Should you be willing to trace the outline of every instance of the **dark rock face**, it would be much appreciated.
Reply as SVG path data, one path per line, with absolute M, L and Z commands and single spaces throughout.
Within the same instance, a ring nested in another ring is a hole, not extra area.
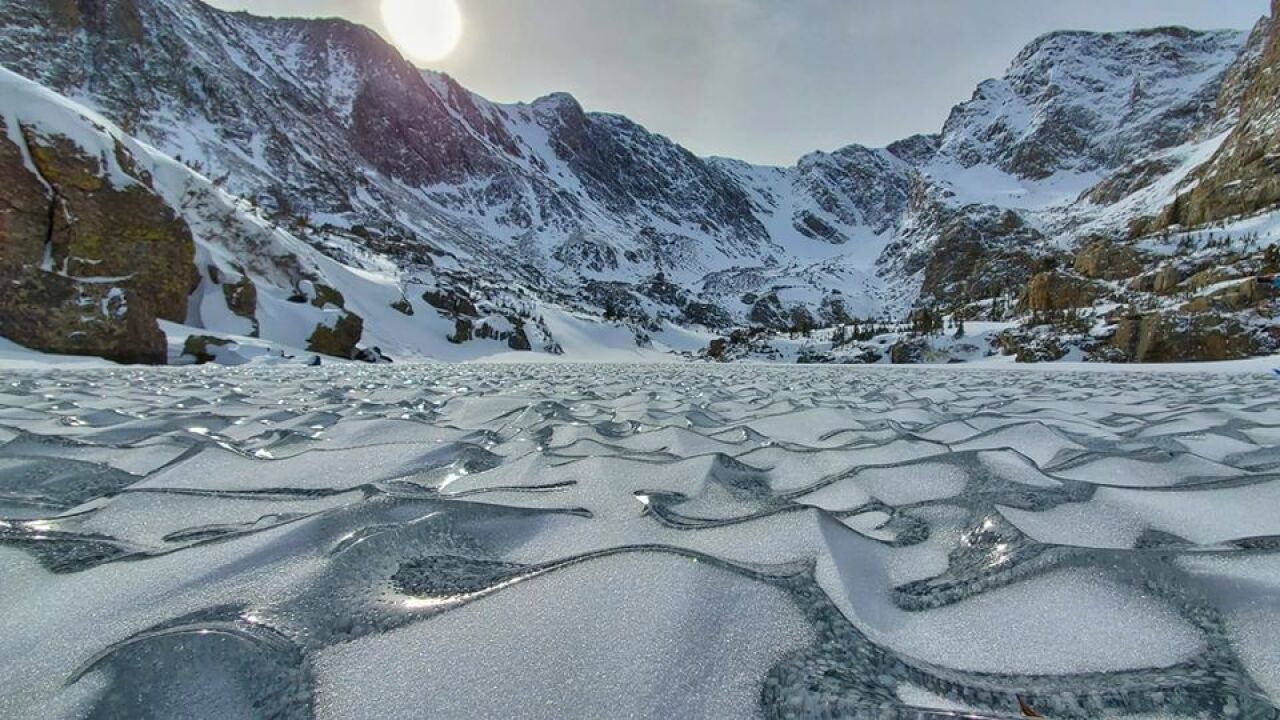
M 478 313 L 476 306 L 469 296 L 459 289 L 438 289 L 425 291 L 423 298 L 428 304 L 449 315 L 460 316 L 476 317 Z
M 749 316 L 750 322 L 757 326 L 777 330 L 787 329 L 789 323 L 789 319 L 778 298 L 775 294 L 770 294 L 756 300 L 752 305 Z
M 227 307 L 237 316 L 251 320 L 255 326 L 251 336 L 257 337 L 258 333 L 258 322 L 256 318 L 257 306 L 257 287 L 247 275 L 243 275 L 235 284 L 223 284 L 222 288 Z
M 34 349 L 65 354 L 95 355 L 125 363 L 167 363 L 167 345 L 156 319 L 180 322 L 186 318 L 187 298 L 199 280 L 190 230 L 149 187 L 149 178 L 135 170 L 126 150 L 117 146 L 114 157 L 120 173 L 130 173 L 128 183 L 118 188 L 100 159 L 91 156 L 65 137 L 43 137 L 25 127 L 19 132 L 26 147 L 20 148 L 7 138 L 0 137 L 0 236 L 0 282 L 7 288 L 0 296 L 0 327 L 6 337 Z M 24 162 L 24 149 L 34 165 L 34 173 Z
M 460 317 L 455 320 L 455 329 L 452 335 L 447 338 L 450 343 L 457 344 L 462 344 L 470 341 L 473 337 L 473 322 L 468 318 Z
M 965 298 L 993 297 L 1015 291 L 1027 282 L 1040 264 L 1039 254 L 1043 236 L 1016 213 L 989 206 L 974 206 L 958 209 L 947 208 L 919 197 L 916 202 L 925 206 L 921 213 L 922 231 L 933 234 L 928 253 L 907 255 L 904 271 L 913 273 L 923 270 L 922 299 L 945 303 Z M 892 246 L 888 252 L 896 252 L 898 248 Z
M 817 207 L 845 228 L 865 226 L 878 235 L 896 228 L 909 202 L 912 178 L 908 163 L 891 150 L 875 150 L 855 145 L 830 153 L 815 153 L 800 159 L 796 169 L 798 176 L 796 186 L 805 196 L 813 198 Z M 796 229 L 806 236 L 837 244 L 849 241 L 841 232 L 820 218 L 808 213 L 804 213 L 795 219 Z M 897 149 L 909 157 L 924 158 L 928 151 L 908 141 Z M 926 141 L 915 141 L 926 146 Z

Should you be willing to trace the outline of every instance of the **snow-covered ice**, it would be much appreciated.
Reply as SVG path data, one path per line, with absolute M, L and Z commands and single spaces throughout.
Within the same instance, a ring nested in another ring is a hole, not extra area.
M 296 366 L 252 364 L 233 368 L 66 367 L 3 371 L 0 398 L 0 717 L 107 718 L 703 717 L 1017 718 L 1020 698 L 1046 718 L 1280 718 L 1280 601 L 1280 383 L 1258 374 L 904 369 L 670 365 L 554 365 Z

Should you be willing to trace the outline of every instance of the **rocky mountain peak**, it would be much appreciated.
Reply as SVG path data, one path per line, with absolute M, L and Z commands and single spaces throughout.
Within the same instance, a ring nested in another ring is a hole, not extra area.
M 1183 28 L 1162 28 L 1124 33 L 1056 32 L 1035 40 L 1019 53 L 1004 77 L 983 82 L 970 101 L 956 107 L 944 126 L 940 153 L 965 167 L 988 163 L 1022 178 L 1042 179 L 1060 171 L 1087 172 L 1116 167 L 1135 155 L 1170 147 L 1186 141 L 1201 125 L 1211 118 L 1221 79 L 1235 60 L 1247 37 L 1238 31 L 1194 31 Z

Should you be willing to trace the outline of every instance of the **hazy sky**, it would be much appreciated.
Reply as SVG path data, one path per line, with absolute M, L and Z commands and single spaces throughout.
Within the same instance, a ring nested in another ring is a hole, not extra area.
M 1121 30 L 1160 25 L 1185 25 L 1198 28 L 1247 28 L 1268 12 L 1269 0 L 460 0 L 466 25 L 462 43 L 452 57 L 433 65 L 480 94 L 498 101 L 530 100 L 553 91 L 571 91 L 588 109 L 622 113 L 704 155 L 725 155 L 764 163 L 789 164 L 805 153 L 854 143 L 881 145 L 917 132 L 937 132 L 952 105 L 969 98 L 978 81 L 1001 74 L 1018 50 L 1037 35 L 1055 29 Z M 382 31 L 378 0 L 213 0 L 216 6 L 270 15 L 343 16 Z

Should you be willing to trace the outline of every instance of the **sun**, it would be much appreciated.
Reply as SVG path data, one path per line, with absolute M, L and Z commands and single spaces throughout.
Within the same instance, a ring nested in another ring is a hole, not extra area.
M 409 57 L 418 61 L 436 61 L 446 58 L 457 46 L 463 33 L 463 19 L 457 0 L 382 0 L 381 11 L 384 24 L 393 42 Z

